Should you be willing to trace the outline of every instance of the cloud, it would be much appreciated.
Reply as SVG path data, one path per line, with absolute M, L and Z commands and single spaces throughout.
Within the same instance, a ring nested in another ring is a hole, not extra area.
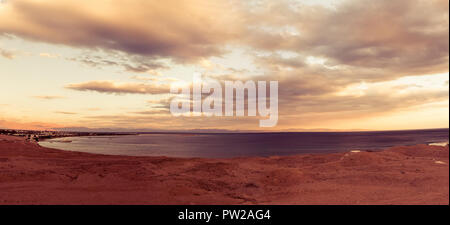
M 448 71 L 449 26 L 448 13 L 448 1 L 425 1 L 419 0 L 409 1 L 361 1 L 345 1 L 334 8 L 326 8 L 322 6 L 307 6 L 295 7 L 289 6 L 288 1 L 282 1 L 272 4 L 268 3 L 247 16 L 247 23 L 252 23 L 248 30 L 248 43 L 258 49 L 272 52 L 282 50 L 295 52 L 303 56 L 313 56 L 325 60 L 328 65 L 340 65 L 354 70 L 365 69 L 375 69 L 381 71 L 378 76 L 382 76 L 391 78 L 399 76 L 438 73 Z M 273 58 L 271 62 L 279 64 L 292 64 L 286 59 Z
M 84 53 L 76 57 L 69 57 L 65 59 L 77 62 L 90 66 L 94 67 L 101 68 L 108 66 L 115 66 L 122 67 L 126 72 L 141 73 L 152 72 L 158 69 L 167 69 L 167 65 L 164 63 L 159 61 L 153 57 L 149 57 L 132 55 L 125 55 L 122 53 L 107 51 L 101 51 L 101 55 L 93 51 L 85 51 Z
M 326 96 L 320 97 L 299 99 L 280 102 L 280 109 L 279 124 L 276 129 L 283 129 L 303 127 L 313 127 L 330 126 L 331 122 L 341 122 L 380 117 L 404 110 L 415 109 L 423 105 L 448 99 L 448 94 L 444 91 L 433 91 L 429 92 L 392 96 L 387 93 L 377 93 L 360 96 Z M 259 117 L 172 117 L 169 111 L 165 110 L 160 111 L 157 109 L 125 114 L 109 114 L 83 117 L 83 123 L 88 124 L 94 127 L 121 127 L 170 129 L 175 130 L 182 130 L 195 128 L 200 129 L 220 129 L 261 130 L 258 126 Z M 370 129 L 370 127 L 358 127 L 361 129 Z
M 85 83 L 71 84 L 68 85 L 64 88 L 80 91 L 93 91 L 101 93 L 114 94 L 164 94 L 170 92 L 170 86 L 164 84 L 132 83 L 122 83 L 111 81 L 90 81 Z
M 8 59 L 12 59 L 16 56 L 15 55 L 13 52 L 6 50 L 0 48 L 0 55 Z
M 129 78 L 132 79 L 145 82 L 151 81 L 154 82 L 167 82 L 169 83 L 178 81 L 180 80 L 172 77 L 164 77 L 160 75 L 153 75 L 156 73 L 152 73 L 148 76 L 133 76 Z
M 79 113 L 70 112 L 62 111 L 56 111 L 53 113 L 68 115 L 75 115 Z
M 268 75 L 251 77 L 250 79 L 255 81 L 264 81 L 277 80 L 279 83 L 279 126 L 288 126 L 292 125 L 294 121 L 307 125 L 324 121 L 336 119 L 348 120 L 374 116 L 387 115 L 400 110 L 414 110 L 414 108 L 434 103 L 444 102 L 449 99 L 448 87 L 441 85 L 438 87 L 430 85 L 435 81 L 449 75 L 444 74 L 436 75 L 413 76 L 389 81 L 373 81 L 363 85 L 362 80 L 352 79 L 347 78 L 351 75 L 339 77 L 332 74 L 328 77 L 323 74 L 297 74 L 295 70 L 288 72 L 280 72 Z M 239 80 L 245 82 L 248 78 L 230 75 L 221 77 L 226 80 Z M 223 83 L 220 76 L 209 76 L 213 79 L 217 79 Z M 235 126 L 243 123 L 242 119 L 235 122 Z M 217 120 L 218 123 L 225 122 L 221 120 Z M 424 79 L 430 80 L 426 83 Z M 418 82 L 423 85 L 417 85 Z
M 228 46 L 243 46 L 254 51 L 265 51 L 273 54 L 268 59 L 264 57 L 259 60 L 268 67 L 279 66 L 296 68 L 306 66 L 309 57 L 315 57 L 323 60 L 329 66 L 339 66 L 352 71 L 363 70 L 378 70 L 378 74 L 372 75 L 386 79 L 407 75 L 429 74 L 448 71 L 449 26 L 448 13 L 448 0 L 404 0 L 394 1 L 348 0 L 338 4 L 334 7 L 325 7 L 317 4 L 307 5 L 288 0 L 272 1 L 267 0 L 233 1 L 171 0 L 162 2 L 154 0 L 131 0 L 124 3 L 118 0 L 101 0 L 84 4 L 76 0 L 49 1 L 16 0 L 7 2 L 0 17 L 0 34 L 11 34 L 21 37 L 51 43 L 83 48 L 95 51 L 100 50 L 113 54 L 125 54 L 130 61 L 126 62 L 109 61 L 103 58 L 87 57 L 71 58 L 83 63 L 95 66 L 105 66 L 109 65 L 122 66 L 126 71 L 139 73 L 166 67 L 158 59 L 167 58 L 180 62 L 209 62 L 205 58 L 221 55 Z M 281 58 L 277 51 L 288 51 L 296 53 L 298 57 L 290 58 Z
M 40 53 L 39 56 L 49 58 L 58 58 L 61 56 L 58 54 L 47 53 L 43 52 L 45 53 Z
M 15 0 L 6 2 L 0 16 L 0 33 L 11 34 L 34 40 L 77 47 L 96 48 L 121 51 L 133 55 L 140 55 L 158 57 L 165 57 L 180 61 L 191 61 L 203 57 L 220 54 L 222 51 L 220 46 L 235 36 L 237 27 L 233 13 L 224 13 L 224 9 L 231 10 L 234 6 L 226 1 L 214 0 L 207 1 L 199 0 L 168 0 L 163 2 L 154 0 L 130 0 L 125 2 L 118 0 L 99 0 L 94 2 L 90 1 L 68 0 L 55 1 L 47 0 L 36 1 L 32 0 Z
M 412 77 L 408 83 L 402 79 L 394 81 L 375 82 L 357 86 L 352 82 L 336 80 L 336 83 L 328 82 L 329 86 L 324 84 L 327 80 L 320 80 L 298 76 L 290 76 L 283 74 L 274 80 L 279 80 L 279 129 L 285 129 L 295 127 L 309 127 L 326 126 L 328 121 L 348 121 L 389 115 L 393 113 L 408 110 L 413 111 L 428 104 L 442 103 L 448 100 L 448 88 L 444 87 L 429 89 L 425 81 L 422 86 L 415 85 L 417 79 L 423 79 L 430 76 Z M 195 127 L 205 129 L 234 129 L 238 127 L 244 129 L 258 129 L 258 117 L 245 117 L 241 118 L 231 117 L 184 117 L 178 118 L 172 117 L 168 111 L 171 97 L 148 100 L 150 109 L 125 114 L 117 114 L 101 115 L 84 117 L 84 122 L 97 126 L 128 127 L 142 127 L 183 129 Z M 254 80 L 264 80 L 269 78 L 256 76 Z M 234 76 L 227 76 L 228 81 Z M 237 75 L 233 80 L 239 80 Z M 437 79 L 437 75 L 432 79 Z M 368 127 L 359 127 L 365 129 Z
M 49 96 L 45 95 L 43 96 L 31 96 L 34 98 L 44 100 L 49 100 L 62 99 L 66 97 L 62 96 Z
M 271 67 L 276 70 L 278 66 L 288 68 L 301 68 L 307 66 L 306 58 L 302 56 L 288 57 L 284 57 L 279 54 L 272 54 L 268 56 L 266 56 L 256 57 L 257 62 L 261 65 L 265 65 L 267 67 Z
M 155 115 L 166 114 L 170 114 L 170 111 L 167 109 L 158 109 L 154 110 L 148 110 L 144 111 L 130 112 L 134 114 L 147 115 Z

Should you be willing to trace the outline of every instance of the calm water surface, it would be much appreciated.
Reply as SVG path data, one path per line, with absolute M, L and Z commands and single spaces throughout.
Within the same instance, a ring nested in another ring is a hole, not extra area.
M 226 158 L 248 156 L 259 156 L 290 155 L 306 153 L 327 153 L 354 150 L 378 150 L 394 146 L 449 142 L 449 129 L 437 129 L 435 130 L 394 131 L 372 132 L 327 132 L 293 133 L 225 134 L 148 134 L 117 136 L 77 137 L 60 138 L 42 141 L 39 144 L 45 147 L 74 151 L 114 155 L 152 156 L 191 157 Z

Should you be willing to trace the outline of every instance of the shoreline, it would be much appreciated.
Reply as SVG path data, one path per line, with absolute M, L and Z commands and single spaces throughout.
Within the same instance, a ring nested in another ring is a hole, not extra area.
M 146 138 L 146 135 L 154 135 L 152 134 L 130 134 L 124 136 L 132 136 L 130 140 L 122 135 L 90 136 L 60 137 L 53 139 L 40 141 L 37 143 L 43 147 L 58 149 L 65 151 L 72 151 L 106 155 L 146 156 L 153 157 L 164 156 L 178 158 L 206 158 L 226 159 L 252 157 L 291 156 L 306 154 L 329 154 L 346 152 L 356 150 L 366 152 L 381 151 L 385 149 L 397 146 L 412 146 L 421 144 L 428 145 L 436 145 L 445 147 L 448 143 L 448 132 L 444 139 L 440 133 L 427 134 L 401 134 L 407 138 L 402 141 L 383 142 L 383 138 L 389 139 L 389 134 L 384 134 L 373 137 L 361 137 L 354 143 L 349 136 L 333 135 L 333 140 L 324 146 L 317 137 L 312 138 L 311 143 L 291 139 L 296 134 L 290 134 L 280 138 L 290 137 L 289 147 L 281 149 L 276 145 L 272 145 L 277 141 L 272 138 L 271 146 L 259 146 L 253 143 L 261 142 L 261 138 L 254 135 L 249 137 L 248 141 L 245 145 L 233 146 L 225 145 L 219 146 L 213 151 L 191 150 L 195 148 L 200 149 L 205 149 L 209 147 L 205 144 L 203 145 L 197 144 L 191 145 L 178 144 L 183 143 L 183 139 L 177 136 L 181 134 L 167 134 L 177 138 L 168 140 L 163 138 L 162 141 L 153 141 L 152 137 Z M 229 141 L 236 141 L 232 138 L 225 137 L 221 134 L 207 134 L 206 137 L 210 135 L 217 138 L 221 141 L 229 139 Z M 130 148 L 127 144 L 133 142 L 140 143 L 138 147 Z M 134 138 L 134 137 L 144 135 L 144 140 Z M 197 142 L 203 141 L 208 144 L 208 140 L 202 140 L 198 139 Z M 187 151 L 180 151 L 181 148 L 186 148 Z M 114 147 L 108 142 L 115 142 Z M 202 134 L 189 134 L 192 135 L 204 135 Z M 400 136 L 395 138 L 402 140 Z M 74 140 L 77 144 L 71 144 Z M 163 148 L 165 151 L 158 151 Z M 356 142 L 361 139 L 364 141 Z M 362 133 L 355 133 L 359 135 Z
M 133 135 L 137 135 L 137 133 L 130 132 L 126 133 L 120 132 L 87 132 L 65 131 L 39 130 L 26 130 L 4 129 L 0 129 L 0 135 L 10 136 L 15 137 L 22 137 L 32 142 L 37 142 L 47 140 L 60 138 L 77 137 L 87 137 L 92 136 L 90 137 L 103 136 L 112 136 Z
M 260 156 L 239 156 L 226 158 L 216 157 L 218 158 L 210 157 L 211 158 L 205 157 L 182 157 L 158 155 L 153 156 L 145 155 L 137 155 L 115 154 L 111 154 L 93 153 L 84 151 L 70 150 L 57 148 L 47 147 L 38 143 L 42 141 L 35 142 L 39 147 L 44 148 L 52 149 L 60 151 L 76 152 L 89 154 L 109 156 L 119 156 L 142 157 L 165 157 L 177 159 L 229 159 L 252 158 L 259 157 L 263 158 L 276 157 L 287 157 L 303 155 L 323 155 L 350 152 L 356 153 L 363 152 L 380 152 L 390 148 L 369 149 L 371 150 L 359 149 L 350 149 L 346 151 L 341 151 L 321 153 L 299 153 L 287 155 L 282 155 Z M 449 145 L 449 142 L 432 142 L 428 143 L 418 144 L 419 145 L 432 146 L 436 146 L 445 147 Z M 69 137 L 57 137 L 41 140 L 46 141 L 53 139 L 67 138 L 76 137 L 97 137 L 95 136 L 73 136 Z M 418 146 L 416 145 L 403 145 L 401 146 L 394 146 L 389 148 L 398 147 L 407 147 Z M 53 142 L 66 143 L 70 143 L 73 141 L 55 141 Z M 133 135 L 139 135 L 138 133 Z M 117 135 L 111 135 L 112 137 Z
M 28 142 L 23 138 L 0 135 L 0 204 L 12 205 L 17 204 L 161 204 L 165 205 L 182 204 L 331 204 L 449 204 L 449 160 L 448 147 L 423 145 L 394 147 L 382 151 L 370 152 L 369 151 L 320 154 L 305 154 L 289 156 L 256 157 L 219 159 L 155 157 L 147 156 L 101 155 L 53 149 L 42 147 L 36 143 Z

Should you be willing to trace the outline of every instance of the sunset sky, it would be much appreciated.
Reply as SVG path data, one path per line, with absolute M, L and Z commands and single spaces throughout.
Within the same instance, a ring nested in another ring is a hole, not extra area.
M 0 0 L 0 128 L 39 129 L 111 128 L 117 130 L 186 130 L 195 129 L 292 131 L 315 130 L 388 130 L 434 128 L 448 128 L 449 121 L 449 0 L 330 0 L 326 1 L 276 0 L 121 0 Z M 279 81 L 279 119 L 276 128 L 259 128 L 259 117 L 173 117 L 168 110 L 170 99 L 170 82 L 191 81 L 194 72 L 219 80 L 256 80 Z

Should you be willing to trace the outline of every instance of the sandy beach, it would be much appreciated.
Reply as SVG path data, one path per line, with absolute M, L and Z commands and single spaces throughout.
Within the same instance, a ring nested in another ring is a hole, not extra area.
M 449 204 L 449 147 L 422 145 L 390 148 L 380 152 L 350 151 L 346 153 L 324 154 L 308 154 L 302 155 L 264 158 L 260 157 L 227 159 L 192 159 L 157 157 L 108 156 L 57 150 L 42 147 L 18 137 L 0 136 L 0 204 L 188 204 Z

